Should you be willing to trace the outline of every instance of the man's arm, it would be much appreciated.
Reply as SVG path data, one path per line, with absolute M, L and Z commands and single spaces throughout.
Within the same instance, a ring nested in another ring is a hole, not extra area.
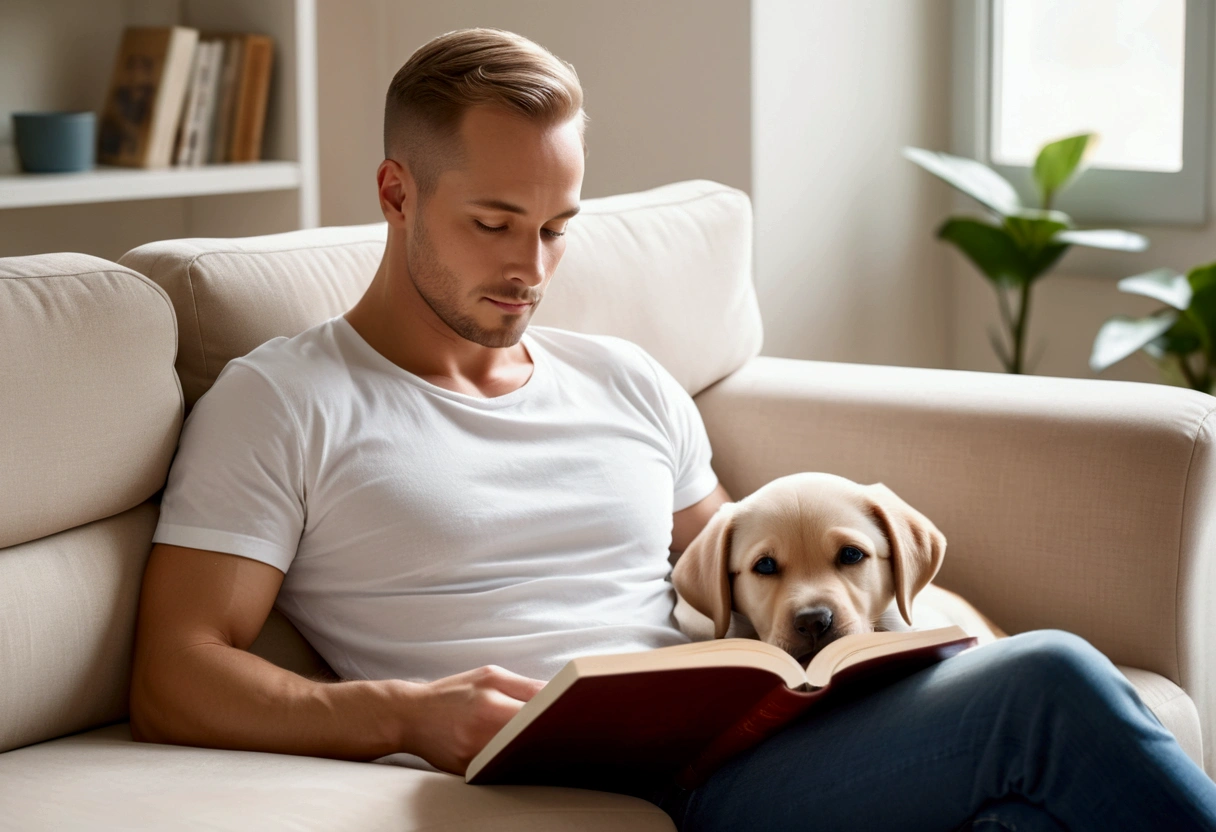
M 543 684 L 492 665 L 427 683 L 392 680 L 312 681 L 247 652 L 268 617 L 284 576 L 277 568 L 241 556 L 155 543 L 145 571 L 138 615 L 130 704 L 132 737 L 138 741 L 262 751 L 365 761 L 398 752 L 414 753 L 446 771 L 463 774 L 467 763 Z
M 695 504 L 673 514 L 673 522 L 672 543 L 670 548 L 673 553 L 684 551 L 723 503 L 732 502 L 731 498 L 720 482 L 715 490 L 705 498 Z

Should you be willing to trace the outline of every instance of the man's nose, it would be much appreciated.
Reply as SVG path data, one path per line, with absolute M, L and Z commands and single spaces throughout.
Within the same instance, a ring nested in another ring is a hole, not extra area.
M 515 251 L 516 255 L 505 270 L 505 276 L 513 280 L 518 280 L 530 286 L 536 286 L 544 281 L 548 264 L 548 256 L 545 249 L 545 243 L 538 234 L 535 238 L 523 242 Z

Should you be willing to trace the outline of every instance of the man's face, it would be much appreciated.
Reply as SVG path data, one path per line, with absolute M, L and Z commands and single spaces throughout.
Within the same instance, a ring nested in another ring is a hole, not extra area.
M 584 169 L 582 142 L 575 121 L 547 128 L 535 125 L 498 109 L 476 106 L 466 112 L 460 130 L 467 160 L 462 169 L 445 170 L 439 177 L 437 190 L 415 214 L 407 251 L 407 267 L 420 296 L 449 328 L 467 340 L 489 347 L 509 347 L 519 342 L 565 250 L 564 234 L 571 210 L 578 208 Z M 513 309 L 494 301 L 519 305 Z

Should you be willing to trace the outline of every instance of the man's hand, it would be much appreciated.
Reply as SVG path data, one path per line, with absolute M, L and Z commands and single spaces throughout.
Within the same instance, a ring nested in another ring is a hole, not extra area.
M 421 757 L 439 769 L 463 776 L 470 762 L 494 736 L 546 683 L 516 674 L 496 665 L 489 665 L 429 682 L 411 686 L 408 729 L 402 739 L 403 750 Z

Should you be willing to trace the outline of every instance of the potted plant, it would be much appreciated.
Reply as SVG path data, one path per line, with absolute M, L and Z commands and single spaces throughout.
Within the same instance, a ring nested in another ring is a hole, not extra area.
M 1216 395 L 1216 262 L 1193 268 L 1185 276 L 1164 268 L 1122 279 L 1118 284 L 1119 290 L 1161 301 L 1167 305 L 1148 316 L 1136 319 L 1120 315 L 1108 319 L 1100 329 L 1095 339 L 1090 359 L 1090 368 L 1098 373 L 1140 350 L 1154 362 L 1168 382 Z
M 995 287 L 1004 333 L 989 328 L 990 343 L 1007 372 L 1022 373 L 1032 286 L 1074 245 L 1129 251 L 1143 251 L 1149 243 L 1142 235 L 1114 229 L 1078 230 L 1067 214 L 1051 208 L 1053 199 L 1083 172 L 1082 162 L 1095 134 L 1085 133 L 1047 143 L 1039 150 L 1033 169 L 1033 180 L 1042 199 L 1042 208 L 1024 208 L 1014 187 L 1000 174 L 978 161 L 914 147 L 904 147 L 903 155 L 986 207 L 989 212 L 984 218 L 950 217 L 937 229 L 936 236 L 956 245 Z M 1018 295 L 1016 308 L 1010 303 L 1010 294 Z

